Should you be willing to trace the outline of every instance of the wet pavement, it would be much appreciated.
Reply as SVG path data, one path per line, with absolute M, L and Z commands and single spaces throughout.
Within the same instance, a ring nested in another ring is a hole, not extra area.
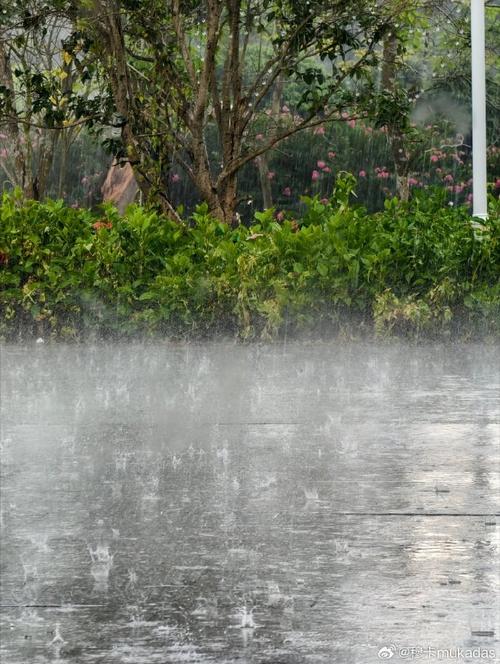
M 5 346 L 0 350 L 1 424 L 1 664 L 86 663 L 248 662 L 262 664 L 336 663 L 363 664 L 384 660 L 495 662 L 500 660 L 500 445 L 500 347 L 330 344 L 273 346 Z

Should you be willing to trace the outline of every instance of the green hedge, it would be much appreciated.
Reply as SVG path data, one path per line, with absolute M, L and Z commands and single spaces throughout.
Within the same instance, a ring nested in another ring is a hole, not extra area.
M 64 206 L 61 201 L 26 202 L 17 194 L 3 196 L 0 214 L 0 336 L 6 340 L 37 336 L 70 339 L 166 335 L 170 337 L 202 338 L 211 335 L 236 335 L 245 339 L 309 333 L 328 335 L 337 333 L 424 336 L 498 336 L 500 329 L 500 226 L 498 201 L 491 200 L 491 217 L 484 227 L 472 224 L 467 208 L 446 207 L 440 192 L 415 197 L 407 206 L 389 199 L 383 212 L 370 215 L 349 203 L 354 183 L 350 175 L 342 177 L 328 203 L 306 198 L 303 218 L 278 220 L 273 209 L 256 215 L 255 224 L 232 229 L 210 217 L 204 205 L 182 226 L 142 207 L 132 206 L 123 217 L 107 206 L 101 215 Z

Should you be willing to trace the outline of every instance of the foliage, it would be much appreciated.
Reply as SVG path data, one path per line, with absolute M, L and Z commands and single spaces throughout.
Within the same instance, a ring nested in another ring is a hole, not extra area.
M 81 4 L 60 0 L 33 0 L 29 10 L 9 12 L 6 29 L 0 35 L 6 62 L 11 60 L 23 24 L 27 33 L 38 37 L 49 20 L 64 28 L 65 37 L 51 45 L 51 66 L 31 67 L 29 59 L 13 72 L 25 103 L 22 112 L 12 103 L 16 85 L 11 81 L 0 90 L 0 108 L 7 108 L 10 123 L 31 122 L 31 116 L 20 117 L 36 111 L 54 131 L 73 124 L 112 129 L 105 142 L 120 160 L 131 162 L 144 198 L 159 205 L 173 217 L 178 216 L 170 196 L 173 160 L 180 165 L 215 215 L 232 224 L 238 199 L 238 173 L 247 164 L 288 137 L 327 119 L 339 119 L 341 111 L 353 113 L 365 107 L 363 102 L 372 97 L 380 58 L 379 47 L 394 20 L 402 11 L 400 1 L 389 0 L 376 7 L 371 0 L 333 3 L 328 0 L 207 0 L 195 3 L 183 0 L 128 2 L 113 0 L 91 0 Z M 278 97 L 285 82 L 301 90 L 288 117 L 275 117 L 269 108 L 270 97 Z M 267 124 L 263 143 L 256 141 L 256 126 L 259 122 Z M 209 151 L 206 137 L 211 132 L 216 136 L 217 150 Z
M 403 333 L 411 335 L 473 334 L 475 329 L 496 336 L 500 331 L 500 290 L 498 284 L 500 260 L 500 227 L 498 202 L 492 199 L 492 214 L 487 226 L 472 225 L 466 209 L 443 206 L 440 192 L 433 197 L 422 194 L 406 206 L 389 199 L 383 212 L 372 214 L 350 204 L 354 178 L 347 176 L 340 178 L 330 199 L 322 203 L 317 196 L 303 200 L 305 211 L 301 219 L 287 218 L 279 222 L 273 209 L 258 214 L 250 227 L 241 226 L 233 229 L 209 216 L 207 205 L 200 206 L 190 219 L 180 225 L 138 206 L 131 206 L 123 217 L 107 206 L 99 217 L 86 210 L 65 207 L 61 201 L 23 202 L 19 192 L 4 194 L 0 211 L 0 331 L 4 338 L 35 335 L 58 338 L 150 336 L 157 335 L 196 337 L 225 333 L 248 339 L 322 330 L 333 335 L 345 326 L 379 334 Z

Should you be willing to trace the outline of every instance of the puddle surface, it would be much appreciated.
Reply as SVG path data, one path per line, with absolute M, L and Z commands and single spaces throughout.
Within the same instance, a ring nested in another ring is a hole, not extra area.
M 3 347 L 1 351 L 1 663 L 92 662 L 120 663 L 218 662 L 371 664 L 380 660 L 437 659 L 437 648 L 459 661 L 494 662 L 500 657 L 499 626 L 499 348 L 474 346 L 388 347 L 325 344 L 279 348 L 225 346 Z

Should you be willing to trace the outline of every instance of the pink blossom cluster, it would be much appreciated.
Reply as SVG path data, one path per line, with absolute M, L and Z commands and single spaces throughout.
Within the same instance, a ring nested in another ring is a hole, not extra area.
M 433 163 L 437 163 L 438 162 L 442 159 L 446 157 L 446 153 L 440 150 L 435 150 L 434 149 L 430 157 L 430 161 Z
M 375 167 L 375 171 L 377 178 L 382 179 L 386 179 L 390 177 L 390 173 L 389 172 L 386 168 L 385 166 L 381 167 Z
M 330 167 L 328 166 L 326 162 L 322 160 L 318 160 L 317 163 L 317 167 L 326 173 L 330 173 L 332 172 Z

